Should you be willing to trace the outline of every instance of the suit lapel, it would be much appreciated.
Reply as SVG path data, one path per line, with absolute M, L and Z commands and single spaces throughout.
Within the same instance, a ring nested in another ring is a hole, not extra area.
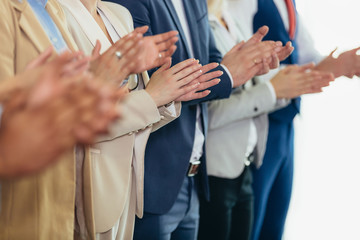
M 175 9 L 172 3 L 172 0 L 164 0 L 165 3 L 174 22 L 176 26 L 178 31 L 179 31 L 180 38 L 182 42 L 185 47 L 188 56 L 189 58 L 192 54 L 191 55 L 190 50 L 184 33 L 179 19 Z
M 19 13 L 19 25 L 20 27 L 33 43 L 38 51 L 42 52 L 51 45 L 51 43 L 49 39 L 31 8 L 26 1 L 20 1 L 14 0 L 11 2 L 13 6 Z

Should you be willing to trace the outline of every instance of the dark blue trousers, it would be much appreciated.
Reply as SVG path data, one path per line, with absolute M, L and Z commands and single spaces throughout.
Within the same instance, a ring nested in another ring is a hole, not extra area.
M 292 123 L 287 124 L 274 121 L 270 121 L 267 149 L 264 158 L 263 164 L 260 169 L 253 169 L 254 210 L 254 221 L 252 237 L 253 240 L 281 240 L 283 233 L 291 196 L 292 188 L 294 160 L 293 155 L 294 131 Z

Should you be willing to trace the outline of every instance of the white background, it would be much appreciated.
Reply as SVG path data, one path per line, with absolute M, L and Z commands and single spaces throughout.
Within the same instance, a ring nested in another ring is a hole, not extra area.
M 284 240 L 360 240 L 360 119 L 360 78 L 349 79 L 340 78 L 320 94 L 303 96 L 301 115 L 296 119 L 295 154 L 295 170 L 293 194 L 284 236 Z M 298 11 L 303 17 L 306 25 L 313 37 L 317 48 L 325 56 L 338 46 L 340 51 L 360 46 L 360 0 L 297 0 Z

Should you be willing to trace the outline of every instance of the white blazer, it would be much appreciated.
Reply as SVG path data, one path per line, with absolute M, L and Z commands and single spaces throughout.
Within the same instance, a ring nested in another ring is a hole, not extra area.
M 175 103 L 175 113 L 164 107 L 157 108 L 155 103 L 145 90 L 137 90 L 129 94 L 122 109 L 122 118 L 111 129 L 109 135 L 103 137 L 94 145 L 87 149 L 86 154 L 90 160 L 90 170 L 92 174 L 91 184 L 88 184 L 90 189 L 84 189 L 93 197 L 93 207 L 96 232 L 104 232 L 110 229 L 121 216 L 128 196 L 130 187 L 136 187 L 137 196 L 136 209 L 136 214 L 141 218 L 143 213 L 143 192 L 144 170 L 144 154 L 147 141 L 151 132 L 172 121 L 180 115 L 181 103 Z M 87 10 L 79 0 L 58 0 L 62 5 L 67 18 L 69 29 L 73 36 L 80 50 L 89 55 L 94 47 L 97 40 L 100 40 L 102 47 L 102 52 L 109 48 L 111 44 L 96 22 Z M 120 5 L 113 3 L 99 1 L 98 6 L 109 20 L 121 37 L 127 34 L 133 30 L 133 20 L 128 10 Z M 145 87 L 150 79 L 146 72 L 141 74 Z M 135 174 L 136 182 L 131 182 L 131 174 L 133 170 Z
M 276 95 L 267 84 L 259 79 L 255 79 L 255 85 L 247 84 L 245 89 L 241 87 L 234 89 L 231 95 L 228 99 L 217 100 L 209 102 L 209 129 L 206 141 L 207 170 L 209 175 L 223 178 L 232 179 L 240 176 L 244 168 L 244 162 L 247 149 L 249 142 L 250 129 L 251 123 L 255 125 L 257 137 L 257 141 L 255 149 L 255 163 L 258 168 L 261 164 L 265 150 L 268 131 L 268 122 L 267 113 L 277 108 L 284 106 L 287 102 L 281 101 L 276 101 Z M 227 22 L 230 33 L 222 26 L 215 16 L 209 14 L 209 20 L 215 39 L 218 49 L 224 56 L 236 43 L 247 39 L 236 22 L 228 13 L 224 12 L 224 16 Z

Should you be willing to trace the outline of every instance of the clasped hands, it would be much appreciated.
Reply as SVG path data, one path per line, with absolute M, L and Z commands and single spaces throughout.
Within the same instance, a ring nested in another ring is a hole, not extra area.
M 238 87 L 255 76 L 267 73 L 270 69 L 274 69 L 279 66 L 279 62 L 287 58 L 291 54 L 294 49 L 291 44 L 291 42 L 286 43 L 285 47 L 280 41 L 262 41 L 270 29 L 266 25 L 257 30 L 257 32 L 246 42 L 243 41 L 233 47 L 223 58 L 222 64 L 227 67 L 233 77 L 234 87 Z

